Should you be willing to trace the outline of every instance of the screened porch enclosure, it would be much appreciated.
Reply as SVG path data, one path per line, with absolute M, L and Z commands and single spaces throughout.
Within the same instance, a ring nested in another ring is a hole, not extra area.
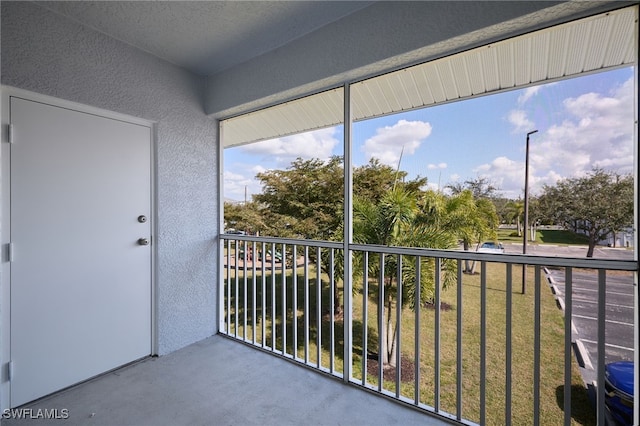
M 252 235 L 222 234 L 220 247 L 219 330 L 226 336 L 443 419 L 464 424 L 604 424 L 608 415 L 605 400 L 605 363 L 610 360 L 611 339 L 607 337 L 612 320 L 607 294 L 612 289 L 611 276 L 629 277 L 625 290 L 633 295 L 633 336 L 637 336 L 637 252 L 614 259 L 545 255 L 493 254 L 451 249 L 354 242 L 354 165 L 353 124 L 381 117 L 451 103 L 625 67 L 637 65 L 637 7 L 632 7 L 552 27 L 385 74 L 221 121 L 222 151 L 278 138 L 334 127 L 341 129 L 344 171 L 341 199 L 335 199 L 342 211 L 341 222 L 332 240 L 267 234 Z M 583 374 L 586 367 L 572 319 L 581 296 L 573 288 L 575 271 L 591 273 L 596 283 L 590 290 L 596 296 L 593 311 L 597 336 L 591 374 Z M 564 277 L 565 292 L 561 300 L 550 280 L 550 269 Z M 633 356 L 637 363 L 637 341 L 632 336 Z M 427 291 L 421 283 L 424 279 L 434 284 Z M 634 178 L 637 182 L 637 153 L 634 157 Z M 474 272 L 463 274 L 471 263 Z M 637 127 L 632 140 L 637 147 Z M 637 225 L 637 204 L 633 215 Z

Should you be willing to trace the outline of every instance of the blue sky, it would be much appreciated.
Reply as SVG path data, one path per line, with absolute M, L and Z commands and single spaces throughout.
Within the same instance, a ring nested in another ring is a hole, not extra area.
M 367 163 L 372 156 L 389 165 L 397 166 L 402 151 L 401 169 L 407 171 L 410 177 L 427 176 L 429 188 L 442 189 L 450 183 L 485 177 L 497 186 L 501 195 L 515 199 L 523 195 L 526 132 L 538 130 L 530 139 L 530 194 L 538 194 L 544 184 L 554 184 L 558 179 L 585 175 L 595 166 L 625 174 L 633 171 L 634 148 L 634 68 L 624 68 L 558 82 L 476 98 L 355 123 L 353 127 L 353 160 L 355 166 Z M 342 126 L 226 149 L 224 155 L 225 199 L 244 200 L 245 187 L 249 197 L 262 190 L 255 178 L 257 172 L 273 169 L 285 169 L 296 157 L 327 159 L 330 155 L 343 155 Z

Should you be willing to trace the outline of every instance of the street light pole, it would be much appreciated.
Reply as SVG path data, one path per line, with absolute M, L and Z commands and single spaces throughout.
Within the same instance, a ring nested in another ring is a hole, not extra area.
M 529 144 L 530 136 L 539 130 L 534 130 L 526 133 L 525 170 L 524 198 L 524 208 L 523 241 L 523 254 L 527 254 L 527 250 L 528 224 L 529 203 L 528 190 L 529 166 Z M 526 286 L 526 273 L 527 265 L 523 265 L 522 284 L 522 294 L 525 294 Z

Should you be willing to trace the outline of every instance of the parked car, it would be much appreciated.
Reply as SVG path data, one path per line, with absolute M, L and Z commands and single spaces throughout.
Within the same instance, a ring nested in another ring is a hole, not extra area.
M 623 426 L 632 425 L 633 421 L 634 376 L 634 362 L 626 361 L 611 362 L 605 366 L 605 405 L 612 418 L 618 425 Z
M 490 242 L 484 242 L 477 250 L 477 252 L 488 253 L 504 253 L 504 247 L 501 243 L 497 242 L 493 242 L 489 241 Z

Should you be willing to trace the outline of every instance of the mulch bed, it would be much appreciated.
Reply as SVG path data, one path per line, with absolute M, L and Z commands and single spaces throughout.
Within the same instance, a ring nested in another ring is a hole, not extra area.
M 401 382 L 413 382 L 415 375 L 414 360 L 403 354 L 401 357 L 401 366 L 400 370 L 401 378 Z M 367 372 L 369 377 L 378 377 L 378 354 L 368 354 L 367 367 Z M 384 381 L 396 381 L 396 367 L 385 366 L 383 372 Z
M 402 354 L 401 357 L 400 378 L 401 382 L 412 382 L 415 377 L 415 371 L 414 360 L 406 355 Z M 378 377 L 378 368 L 379 362 L 377 353 L 369 353 L 367 360 L 367 372 L 369 377 Z M 388 366 L 383 367 L 383 378 L 387 381 L 396 381 L 396 367 L 392 367 L 387 365 Z M 340 312 L 334 314 L 334 318 L 337 324 L 342 323 L 344 318 L 343 313 L 340 309 Z M 452 305 L 441 301 L 440 307 L 441 311 L 449 311 L 453 309 Z M 425 303 L 424 305 L 426 309 L 435 310 L 435 303 Z M 323 321 L 327 321 L 331 319 L 331 315 L 328 311 L 323 314 Z

